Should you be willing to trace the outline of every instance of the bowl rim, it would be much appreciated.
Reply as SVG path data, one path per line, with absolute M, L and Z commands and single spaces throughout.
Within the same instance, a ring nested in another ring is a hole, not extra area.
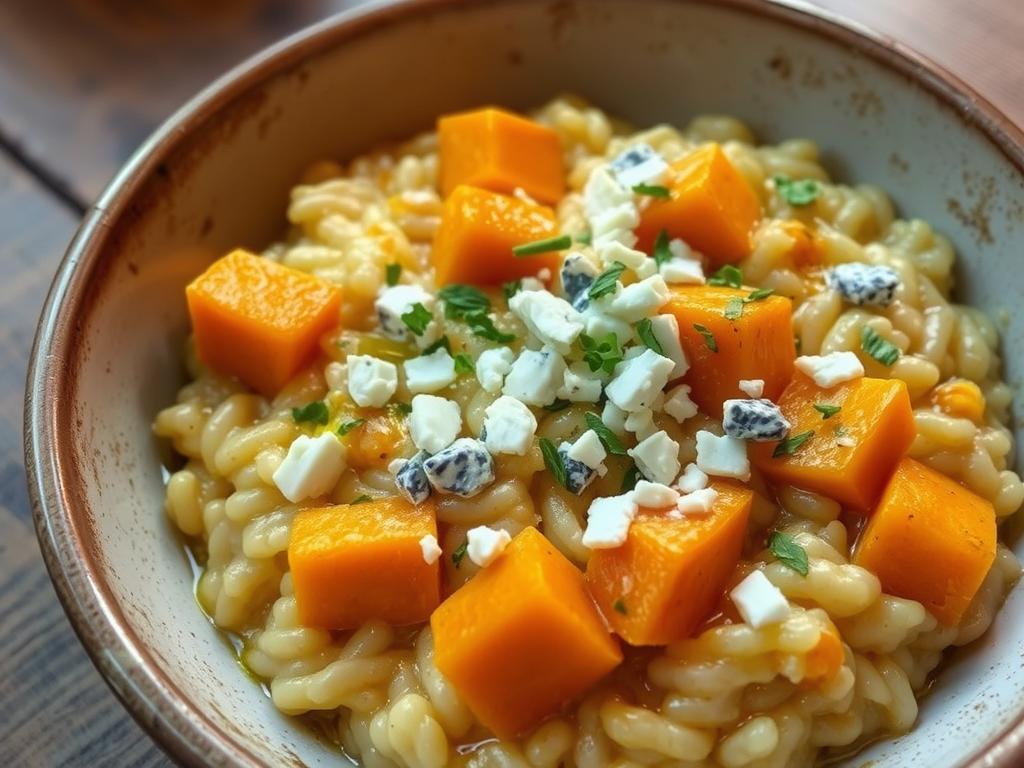
M 192 707 L 186 694 L 166 676 L 134 631 L 102 579 L 101 572 L 71 510 L 85 505 L 74 486 L 72 432 L 59 428 L 58 411 L 63 405 L 61 395 L 74 386 L 74 375 L 64 363 L 73 351 L 79 313 L 89 311 L 88 278 L 96 269 L 114 221 L 126 212 L 134 195 L 159 169 L 161 162 L 219 111 L 254 88 L 307 59 L 386 27 L 477 4 L 481 0 L 375 0 L 309 26 L 256 53 L 207 86 L 172 115 L 133 153 L 85 214 L 55 274 L 42 311 L 29 360 L 24 407 L 24 445 L 26 473 L 35 526 L 43 557 L 59 598 L 83 646 L 109 686 L 140 725 L 174 759 L 186 765 L 266 765 L 259 755 Z M 728 8 L 794 26 L 850 47 L 928 91 L 986 137 L 1024 176 L 1024 131 L 956 75 L 906 45 L 840 15 L 800 0 L 661 0 L 665 2 Z M 1024 702 L 1019 713 L 1000 732 L 978 747 L 962 766 L 969 768 L 1010 768 L 1024 760 Z M 583 0 L 499 0 L 505 4 L 522 3 L 572 5 Z

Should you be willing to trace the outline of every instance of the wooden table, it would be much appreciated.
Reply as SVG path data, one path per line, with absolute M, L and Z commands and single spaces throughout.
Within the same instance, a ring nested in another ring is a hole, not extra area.
M 0 263 L 5 271 L 0 287 L 0 766 L 55 766 L 166 765 L 169 761 L 120 706 L 89 662 L 59 606 L 38 552 L 26 497 L 21 440 L 22 395 L 27 355 L 46 287 L 79 218 L 115 170 L 148 133 L 190 95 L 234 63 L 281 36 L 359 0 L 307 0 L 295 3 L 185 0 L 50 0 L 5 0 L 0 3 Z M 1017 0 L 977 0 L 973 3 L 927 0 L 817 0 L 820 5 L 865 23 L 928 55 L 969 82 L 1019 123 L 1024 123 L 1024 19 Z

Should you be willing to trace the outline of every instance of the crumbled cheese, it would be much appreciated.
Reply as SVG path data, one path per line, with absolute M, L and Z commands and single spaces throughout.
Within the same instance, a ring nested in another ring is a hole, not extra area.
M 666 432 L 662 430 L 649 436 L 627 452 L 634 460 L 640 473 L 649 480 L 666 485 L 670 484 L 676 477 L 680 471 L 679 450 L 679 444 L 670 438 Z
M 642 280 L 652 277 L 657 274 L 659 274 L 659 269 L 656 261 L 652 258 L 646 258 L 644 262 L 634 269 L 634 271 L 638 278 Z
M 584 323 L 579 313 L 566 301 L 546 291 L 519 291 L 509 300 L 509 310 L 523 321 L 529 331 L 544 344 L 550 347 L 560 354 L 565 355 L 571 351 L 573 343 L 584 328 Z
M 599 273 L 597 268 L 583 255 L 579 253 L 569 253 L 564 260 L 560 272 L 562 291 L 571 305 L 580 312 L 589 304 L 588 290 Z
M 609 313 L 623 320 L 633 323 L 653 314 L 663 306 L 670 299 L 670 292 L 663 278 L 659 275 L 654 275 L 645 279 L 627 286 L 615 295 L 608 306 Z
M 676 505 L 677 511 L 685 515 L 691 514 L 698 515 L 704 515 L 708 514 L 713 510 L 713 506 L 719 495 L 715 489 L 706 487 L 688 493 L 679 497 Z
M 723 404 L 723 427 L 725 434 L 733 438 L 760 441 L 775 441 L 783 439 L 790 429 L 790 424 L 777 405 L 766 399 L 728 399 Z
M 709 475 L 734 478 L 746 481 L 751 476 L 745 441 L 727 436 L 718 436 L 706 430 L 701 430 L 696 433 L 696 465 L 704 472 Z
M 424 350 L 436 343 L 443 335 L 443 324 L 434 318 L 427 325 L 423 333 L 414 337 L 414 341 L 416 345 L 420 350 Z
M 556 399 L 557 393 L 563 384 L 566 366 L 561 356 L 551 348 L 546 347 L 538 351 L 524 349 L 514 362 L 504 382 L 503 393 L 530 405 L 542 406 L 551 404 Z
M 613 241 L 604 245 L 596 251 L 603 267 L 607 269 L 617 262 L 634 271 L 641 267 L 649 258 L 641 251 L 626 247 L 617 241 Z
M 601 415 L 602 422 L 614 433 L 621 438 L 624 435 L 626 430 L 625 424 L 628 414 L 616 406 L 610 400 L 606 402 Z
M 272 480 L 285 498 L 294 503 L 326 494 L 334 488 L 346 466 L 344 446 L 333 432 L 326 431 L 315 437 L 301 435 L 292 442 L 284 459 L 272 475 Z
M 674 489 L 666 485 L 645 480 L 639 480 L 631 493 L 634 501 L 639 507 L 654 509 L 660 509 L 675 505 L 679 497 L 679 493 Z
M 707 474 L 700 469 L 695 463 L 689 463 L 674 484 L 682 493 L 688 494 L 707 487 L 709 479 Z
M 698 407 L 690 398 L 691 386 L 686 384 L 681 384 L 670 390 L 666 395 L 662 410 L 680 423 L 698 414 Z
M 397 459 L 389 464 L 389 470 L 394 476 L 395 484 L 401 495 L 415 505 L 422 503 L 431 495 L 432 490 L 422 464 L 429 454 L 422 450 L 409 460 Z
M 537 277 L 533 277 L 527 276 L 520 279 L 520 289 L 528 291 L 540 291 L 546 289 L 545 283 Z
M 796 358 L 795 367 L 814 381 L 817 386 L 827 389 L 844 382 L 856 379 L 864 376 L 865 370 L 857 355 L 850 351 L 841 351 L 822 356 L 801 356 Z
M 325 366 L 324 372 L 325 382 L 330 390 L 343 392 L 347 391 L 347 365 L 336 361 L 332 361 Z
M 649 408 L 645 408 L 628 414 L 625 420 L 624 425 L 625 430 L 634 433 L 638 441 L 642 441 L 659 430 L 653 420 L 653 411 Z
M 689 370 L 689 365 L 681 344 L 677 318 L 671 314 L 661 314 L 651 319 L 651 329 L 654 336 L 660 345 L 664 356 L 672 360 L 676 364 L 670 374 L 670 380 L 676 379 L 684 375 Z
M 413 397 L 411 403 L 412 408 L 408 422 L 410 437 L 417 448 L 430 454 L 434 454 L 451 444 L 462 429 L 462 418 L 459 404 L 445 398 L 427 394 L 418 394 Z
M 790 606 L 784 594 L 773 584 L 768 579 L 761 570 L 755 570 L 730 591 L 729 595 L 744 621 L 755 629 L 784 621 L 790 614 Z
M 570 447 L 567 452 L 568 458 L 582 463 L 591 469 L 599 472 L 603 467 L 603 462 L 608 454 L 595 431 L 587 429 Z
M 630 526 L 638 512 L 638 507 L 632 497 L 632 493 L 627 493 L 619 496 L 595 498 L 591 503 L 588 512 L 587 525 L 582 537 L 582 544 L 591 549 L 608 549 L 622 546 L 627 538 Z
M 759 399 L 763 396 L 765 383 L 763 379 L 741 379 L 738 383 L 738 387 L 740 391 L 752 398 Z
M 596 377 L 589 369 L 585 363 L 575 363 L 565 370 L 562 387 L 557 391 L 557 397 L 572 402 L 582 402 L 595 403 L 599 401 L 603 385 L 601 379 Z
M 583 191 L 584 211 L 590 226 L 593 247 L 597 248 L 612 241 L 618 241 L 630 247 L 636 243 L 636 237 L 633 231 L 639 223 L 639 212 L 632 192 L 624 187 L 617 181 L 606 167 L 599 167 L 591 172 Z
M 504 453 L 524 456 L 531 446 L 537 427 L 537 419 L 527 406 L 513 397 L 501 396 L 485 409 L 483 424 L 483 441 L 492 454 Z
M 699 257 L 694 257 L 688 245 L 679 239 L 674 239 L 669 242 L 669 247 L 672 257 L 660 265 L 659 270 L 661 275 L 668 284 L 692 284 L 699 285 L 704 284 L 706 280 L 702 264 Z
M 456 376 L 454 360 L 446 349 L 440 348 L 428 355 L 422 355 L 403 361 L 407 389 L 412 393 L 431 392 L 440 390 L 454 382 Z
M 361 407 L 383 407 L 394 394 L 398 385 L 397 367 L 393 364 L 369 355 L 350 355 L 347 359 L 347 387 L 352 400 Z
M 420 539 L 418 543 L 420 544 L 423 559 L 426 564 L 431 565 L 437 562 L 443 553 L 435 536 L 431 534 L 427 534 Z
M 565 471 L 565 488 L 578 496 L 600 473 L 581 461 L 569 457 L 569 453 L 572 447 L 568 442 L 562 442 L 557 449 Z
M 605 389 L 608 399 L 621 409 L 628 412 L 632 412 L 650 407 L 667 382 L 675 365 L 673 361 L 656 353 L 649 349 L 644 349 L 640 355 L 622 363 L 615 376 Z
M 478 526 L 467 530 L 467 547 L 466 552 L 470 560 L 475 564 L 481 567 L 487 567 L 497 559 L 507 547 L 511 541 L 511 535 L 504 529 L 494 529 L 487 526 Z
M 429 310 L 433 307 L 435 300 L 434 296 L 418 285 L 398 285 L 382 289 L 374 305 L 380 327 L 384 334 L 393 338 L 404 339 L 411 332 L 400 317 L 411 310 L 414 304 L 419 303 Z
M 895 293 L 901 282 L 899 273 L 891 267 L 880 265 L 872 265 L 854 262 L 839 264 L 826 273 L 826 282 L 829 288 L 833 289 L 848 303 L 859 306 L 864 305 L 888 307 L 894 299 Z
M 604 308 L 599 306 L 594 302 L 589 302 L 588 306 L 582 311 L 582 317 L 587 334 L 595 339 L 603 340 L 610 334 L 614 334 L 621 346 L 626 343 L 633 337 L 633 329 L 631 325 L 623 320 L 607 313 Z
M 476 375 L 483 389 L 492 394 L 500 391 L 505 377 L 511 369 L 515 354 L 507 347 L 498 347 L 484 350 L 477 359 L 475 366 Z
M 650 184 L 658 182 L 668 169 L 668 165 L 658 152 L 648 144 L 641 142 L 628 148 L 615 157 L 609 164 L 609 168 L 621 184 L 629 188 L 645 183 Z
M 459 438 L 441 451 L 427 458 L 423 464 L 428 480 L 434 488 L 442 492 L 454 494 L 464 497 L 472 497 L 495 480 L 493 459 L 483 443 L 472 438 Z

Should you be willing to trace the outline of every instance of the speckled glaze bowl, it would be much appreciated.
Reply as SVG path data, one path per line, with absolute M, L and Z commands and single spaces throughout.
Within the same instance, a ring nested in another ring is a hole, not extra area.
M 697 112 L 723 112 L 741 116 L 766 140 L 805 135 L 820 142 L 832 172 L 849 182 L 872 181 L 889 189 L 902 212 L 925 218 L 951 237 L 961 254 L 961 300 L 986 308 L 1015 308 L 1024 292 L 1024 150 L 1021 132 L 960 82 L 894 43 L 800 5 L 739 0 L 491 0 L 407 0 L 328 20 L 257 56 L 200 94 L 152 137 L 125 166 L 85 218 L 56 277 L 43 312 L 28 380 L 25 435 L 29 481 L 42 550 L 64 606 L 94 661 L 129 710 L 176 760 L 193 765 L 338 765 L 339 754 L 274 709 L 262 690 L 241 673 L 229 648 L 195 605 L 190 566 L 164 514 L 159 447 L 150 434 L 151 419 L 181 383 L 180 349 L 188 327 L 183 287 L 206 263 L 232 247 L 261 248 L 283 229 L 288 189 L 308 161 L 325 156 L 341 157 L 430 126 L 438 113 L 480 104 L 537 105 L 560 91 L 575 92 L 638 123 L 683 122 Z M 919 723 L 910 734 L 874 746 L 847 764 L 882 766 L 1015 766 L 1024 764 L 1024 587 L 1018 586 L 987 636 L 951 660 L 922 706 Z M 1004 342 L 1008 379 L 1024 376 L 1024 314 L 1012 311 Z

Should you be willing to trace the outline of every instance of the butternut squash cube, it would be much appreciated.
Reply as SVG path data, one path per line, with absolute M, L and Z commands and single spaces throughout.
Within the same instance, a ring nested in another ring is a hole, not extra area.
M 513 738 L 555 712 L 618 665 L 622 659 L 620 648 L 609 632 L 586 590 L 583 576 L 536 528 L 526 528 L 515 537 L 500 557 L 442 603 L 431 618 L 437 667 L 455 686 L 477 719 L 501 738 Z
M 267 396 L 273 396 L 305 365 L 316 356 L 320 336 L 337 324 L 341 293 L 337 287 L 319 278 L 281 265 L 243 250 L 235 250 L 215 262 L 185 289 L 192 324 L 197 354 L 201 362 L 221 374 L 236 376 L 249 386 Z
M 565 175 L 560 138 L 554 130 L 518 115 L 494 107 L 445 116 L 438 121 L 441 193 L 447 196 L 461 183 L 511 195 L 517 187 L 540 202 L 554 203 L 561 199 L 565 190 Z
M 884 592 L 920 602 L 944 625 L 956 626 L 983 582 L 996 557 L 997 527 L 993 505 L 945 476 L 907 457 L 897 467 L 858 542 L 852 562 L 876 573 Z
M 819 388 L 806 376 L 798 372 L 778 401 L 781 411 L 791 424 L 790 437 L 812 430 L 814 435 L 789 455 L 773 456 L 776 443 L 752 443 L 748 449 L 751 460 L 767 478 L 776 483 L 787 484 L 834 498 L 853 510 L 864 512 L 872 507 L 896 465 L 914 439 L 915 427 L 907 387 L 903 381 L 892 379 L 861 378 L 826 389 Z M 840 407 L 839 411 L 825 420 L 815 404 Z
M 419 541 L 426 535 L 437 536 L 435 508 L 431 499 L 415 507 L 398 496 L 375 501 L 301 510 L 295 515 L 288 550 L 288 558 L 300 620 L 306 625 L 330 629 L 353 629 L 372 619 L 378 619 L 399 626 L 425 622 L 440 602 L 440 563 L 426 564 Z
M 668 516 L 668 511 L 642 509 L 631 526 L 625 544 L 618 548 L 595 550 L 587 564 L 587 581 L 595 600 L 615 632 L 633 646 L 662 645 L 688 637 L 709 615 L 717 604 L 739 560 L 753 497 L 751 490 L 731 483 L 716 481 L 709 485 L 719 494 L 709 515 Z
M 515 246 L 557 235 L 554 211 L 547 207 L 531 204 L 517 198 L 463 185 L 457 187 L 445 201 L 441 223 L 434 242 L 433 255 L 437 284 L 461 283 L 491 285 L 535 274 L 544 267 L 557 271 L 560 260 L 557 251 L 520 258 L 511 252 Z
M 749 296 L 751 291 L 722 286 L 674 286 L 672 297 L 662 312 L 674 314 L 679 324 L 681 342 L 691 367 L 684 379 L 691 387 L 691 397 L 705 412 L 719 417 L 725 399 L 748 397 L 738 389 L 739 379 L 764 379 L 764 397 L 775 400 L 792 378 L 795 353 L 790 300 L 779 295 L 743 304 L 740 316 L 731 320 L 725 316 L 726 308 Z M 710 331 L 710 338 L 701 330 Z
M 695 150 L 671 165 L 665 185 L 670 189 L 669 199 L 653 199 L 642 212 L 636 232 L 639 243 L 637 247 L 649 252 L 658 234 L 664 229 L 670 238 L 681 238 L 705 256 L 713 266 L 735 262 L 749 255 L 751 250 L 751 234 L 761 215 L 761 206 L 755 192 L 727 157 L 717 143 L 710 143 Z

